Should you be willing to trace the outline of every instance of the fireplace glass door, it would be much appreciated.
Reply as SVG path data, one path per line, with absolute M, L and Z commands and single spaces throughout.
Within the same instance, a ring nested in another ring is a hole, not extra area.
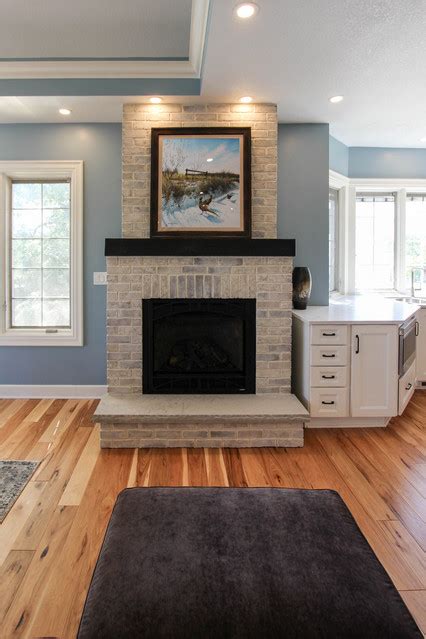
M 152 299 L 143 301 L 143 393 L 255 393 L 255 359 L 256 333 L 255 329 L 256 303 L 251 299 Z

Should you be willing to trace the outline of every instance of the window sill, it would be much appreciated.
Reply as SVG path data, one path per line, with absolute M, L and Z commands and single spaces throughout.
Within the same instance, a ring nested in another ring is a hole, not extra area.
M 22 331 L 18 329 L 14 329 L 0 333 L 0 346 L 47 347 L 45 346 L 66 347 L 79 347 L 83 346 L 83 335 L 72 331 L 60 331 L 51 335 L 41 331 Z

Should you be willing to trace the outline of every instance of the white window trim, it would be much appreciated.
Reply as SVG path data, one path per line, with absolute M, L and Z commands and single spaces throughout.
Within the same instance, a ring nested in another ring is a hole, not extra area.
M 335 188 L 330 185 L 329 187 L 329 191 L 333 190 L 333 191 L 337 192 L 337 204 L 335 212 L 335 218 L 334 223 L 335 227 L 334 248 L 335 255 L 334 256 L 334 288 L 328 291 L 330 295 L 339 291 L 339 249 L 340 245 L 339 236 L 339 227 L 340 221 L 339 208 L 341 200 L 340 194 L 340 190 Z
M 401 276 L 405 270 L 405 224 L 406 196 L 407 192 L 413 192 L 426 193 L 426 179 L 403 179 L 349 178 L 330 169 L 329 174 L 329 187 L 339 190 L 339 246 L 338 279 L 339 285 L 338 292 L 344 294 L 356 294 L 360 292 L 355 290 L 355 231 L 356 209 L 356 191 L 396 192 L 396 214 L 395 259 L 396 269 L 395 292 L 406 294 L 405 285 Z
M 0 346 L 83 346 L 83 161 L 0 161 L 0 324 Z M 58 329 L 58 333 L 48 334 L 44 328 L 30 329 L 11 328 L 8 324 L 7 306 L 9 297 L 9 279 L 10 257 L 8 245 L 9 230 L 10 184 L 11 179 L 71 179 L 71 263 L 70 281 L 71 307 L 71 329 Z

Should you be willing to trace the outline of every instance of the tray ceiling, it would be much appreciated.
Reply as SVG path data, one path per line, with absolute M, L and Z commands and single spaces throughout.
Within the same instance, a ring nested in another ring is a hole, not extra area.
M 131 58 L 152 58 L 157 59 L 188 58 L 191 21 L 191 0 L 181 0 L 174 2 L 167 0 L 127 0 L 120 2 L 106 2 L 102 0 L 54 0 L 39 0 L 35 2 L 20 2 L 16 0 L 2 0 L 2 16 L 0 22 L 0 59 L 28 60 L 93 58 L 98 59 Z

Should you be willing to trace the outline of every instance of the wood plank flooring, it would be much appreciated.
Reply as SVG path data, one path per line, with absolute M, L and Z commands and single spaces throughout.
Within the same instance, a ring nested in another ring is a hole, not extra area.
M 267 486 L 335 489 L 339 492 L 424 632 L 426 626 L 426 391 L 417 391 L 402 417 L 393 419 L 387 429 L 306 430 L 306 446 L 301 449 L 182 449 L 100 450 L 98 446 L 99 429 L 90 422 L 97 400 L 0 400 L 0 459 L 41 459 L 40 466 L 0 527 L 0 635 L 2 639 L 43 637 L 74 638 L 85 597 L 109 517 L 117 494 L 126 486 Z

